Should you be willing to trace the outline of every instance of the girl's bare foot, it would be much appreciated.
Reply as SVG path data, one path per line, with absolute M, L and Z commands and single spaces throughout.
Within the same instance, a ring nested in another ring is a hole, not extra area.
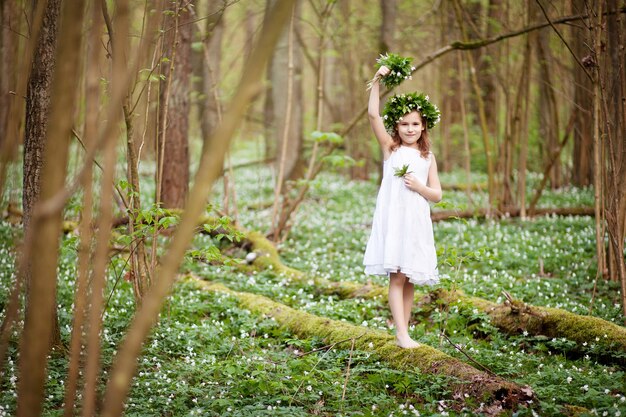
M 401 336 L 396 335 L 396 343 L 399 347 L 404 348 L 415 348 L 420 347 L 420 344 L 412 339 L 409 335 Z

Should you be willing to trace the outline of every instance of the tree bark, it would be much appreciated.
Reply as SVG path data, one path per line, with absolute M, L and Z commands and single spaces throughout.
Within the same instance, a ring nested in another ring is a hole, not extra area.
M 396 16 L 397 12 L 397 0 L 380 0 L 380 4 L 382 17 L 382 21 L 380 29 L 380 44 L 379 49 L 380 53 L 394 52 L 396 44 L 395 41 Z
M 160 106 L 159 123 L 160 128 L 159 137 L 159 160 L 164 161 L 160 168 L 161 174 L 159 203 L 168 208 L 182 208 L 187 197 L 189 186 L 189 153 L 188 146 L 189 124 L 190 92 L 192 24 L 188 7 L 193 7 L 193 2 L 178 0 L 171 7 L 164 20 L 164 56 L 170 60 L 163 63 L 161 73 L 170 79 L 163 81 L 159 99 Z M 169 83 L 169 88 L 164 86 Z
M 18 50 L 19 40 L 14 32 L 20 30 L 20 22 L 17 16 L 17 5 L 15 1 L 4 0 L 0 2 L 0 149 L 2 149 L 7 133 L 8 129 L 10 102 L 16 99 L 9 94 L 9 91 L 16 91 L 16 79 L 17 69 L 15 63 L 18 62 Z
M 61 0 L 49 0 L 45 10 L 43 22 L 34 56 L 27 89 L 23 171 L 23 222 L 25 230 L 29 225 L 32 209 L 39 197 L 41 173 L 45 140 L 47 130 L 51 88 L 55 66 L 55 55 L 61 5 Z
M 34 54 L 32 66 L 27 89 L 25 129 L 23 157 L 23 196 L 22 201 L 24 234 L 27 235 L 33 210 L 40 197 L 43 163 L 43 156 L 45 151 L 53 80 L 56 62 L 57 37 L 59 28 L 61 5 L 61 0 L 49 0 L 46 6 L 38 41 Z M 52 321 L 51 346 L 60 346 L 60 331 L 56 307 L 50 317 Z M 30 284 L 30 266 L 26 264 L 24 272 L 27 291 Z M 26 304 L 31 303 L 27 297 Z M 34 3 L 33 10 L 38 6 Z
M 441 110 L 443 115 L 445 115 L 445 122 L 439 125 L 440 136 L 437 159 L 438 169 L 443 172 L 449 171 L 454 167 L 452 162 L 453 156 L 451 151 L 452 145 L 452 139 L 450 133 L 450 128 L 452 124 L 459 123 L 463 123 L 462 116 L 459 120 L 459 116 L 463 114 L 461 110 L 462 105 L 458 93 L 462 87 L 460 77 L 462 73 L 458 70 L 460 59 L 459 54 L 455 54 L 442 58 L 440 66 L 446 69 L 438 72 L 438 87 L 441 104 Z M 442 2 L 441 6 L 439 32 L 439 38 L 440 44 L 444 45 L 448 43 L 453 35 L 454 21 L 454 14 L 450 7 L 450 2 Z M 461 161 L 455 160 L 457 164 Z
M 338 119 L 342 122 L 350 119 L 353 113 L 353 109 L 358 108 L 363 101 L 364 80 L 372 74 L 364 75 L 364 71 L 371 72 L 372 53 L 368 50 L 361 48 L 363 42 L 361 25 L 341 24 L 344 22 L 348 22 L 357 15 L 357 21 L 363 20 L 360 15 L 363 11 L 355 1 L 345 0 L 338 3 L 339 11 L 341 17 L 337 26 L 337 35 L 333 40 L 337 49 L 344 52 L 337 57 L 335 70 L 340 76 L 340 82 L 335 87 L 333 100 L 336 104 Z M 354 180 L 367 180 L 373 168 L 377 161 L 373 158 L 372 151 L 367 138 L 370 136 L 370 127 L 363 121 L 355 131 L 344 137 L 345 153 L 360 163 L 350 166 L 350 177 Z
M 220 105 L 219 83 L 221 75 L 220 63 L 222 62 L 222 43 L 224 28 L 223 10 L 217 11 L 222 2 L 218 0 L 211 0 L 208 5 L 208 14 L 217 13 L 218 15 L 214 18 L 207 19 L 203 36 L 203 42 L 207 50 L 194 51 L 194 58 L 196 65 L 194 72 L 199 81 L 196 88 L 201 94 L 197 102 L 199 119 L 203 141 L 209 138 L 219 121 Z M 205 58 L 207 55 L 209 59 L 208 63 Z
M 517 201 L 520 208 L 520 218 L 526 218 L 526 202 L 527 198 L 526 191 L 528 148 L 528 126 L 530 102 L 531 96 L 530 91 L 532 72 L 532 46 L 533 42 L 531 38 L 535 34 L 528 34 L 526 37 L 524 51 L 524 64 L 522 70 L 524 73 L 523 82 L 520 88 L 522 89 L 524 98 L 519 115 L 519 125 L 514 127 L 519 137 L 518 143 L 519 143 L 518 169 L 517 176 Z M 532 0 L 527 0 L 527 9 L 530 10 L 530 4 Z M 530 20 L 530 11 L 527 11 L 526 20 Z
M 56 275 L 62 218 L 62 208 L 44 217 L 33 212 L 32 223 L 27 230 L 27 241 L 31 246 L 30 253 L 37 254 L 32 258 L 31 269 L 31 283 L 28 293 L 29 302 L 26 307 L 25 320 L 20 346 L 17 417 L 37 416 L 41 413 L 46 375 L 46 365 L 53 328 L 50 318 L 56 310 Z M 79 57 L 81 49 L 84 3 L 80 1 L 64 2 L 61 20 L 56 14 L 54 21 L 64 22 L 60 29 L 55 71 L 50 98 L 49 123 L 46 134 L 46 142 L 50 145 L 44 147 L 44 162 L 42 167 L 40 197 L 36 207 L 52 198 L 64 188 L 67 165 L 69 141 L 71 134 L 75 104 L 75 98 L 79 77 Z
M 496 90 L 498 65 L 500 55 L 501 45 L 500 43 L 489 46 L 485 49 L 478 64 L 478 77 L 481 93 L 483 97 L 485 112 L 491 116 L 488 119 L 488 127 L 490 135 L 495 138 L 498 137 L 498 118 L 497 88 Z M 490 0 L 487 7 L 486 38 L 492 37 L 501 31 L 504 21 L 504 5 L 502 0 Z
M 285 155 L 284 180 L 293 178 L 294 172 L 299 164 L 302 164 L 303 124 L 303 95 L 302 72 L 302 53 L 300 45 L 295 41 L 293 45 L 293 82 L 291 103 L 288 104 L 286 88 L 289 82 L 289 74 L 288 31 L 284 30 L 272 57 L 268 73 L 269 85 L 266 95 L 266 102 L 267 108 L 265 112 L 266 140 L 270 144 L 271 156 L 276 158 L 275 170 L 279 171 L 283 141 L 287 140 Z M 298 31 L 300 26 L 298 23 L 300 14 L 300 7 L 297 7 L 295 12 L 294 31 Z M 284 135 L 287 119 L 286 115 L 288 106 L 292 107 L 289 120 L 287 135 Z M 276 0 L 268 1 L 268 7 L 272 6 Z
M 590 79 L 578 63 L 574 63 L 573 68 L 574 80 L 573 78 L 574 95 L 573 110 L 575 111 L 573 132 L 572 167 L 572 184 L 581 187 L 590 186 L 593 182 L 593 146 L 593 116 L 592 112 L 593 94 L 593 86 Z M 589 32 L 586 28 L 589 23 L 582 18 L 578 25 L 571 25 L 571 44 L 576 56 L 582 58 L 590 56 L 589 43 Z M 582 13 L 586 12 L 585 0 L 570 0 L 573 13 Z
M 83 203 L 79 227 L 79 238 L 77 272 L 71 335 L 70 341 L 67 377 L 65 381 L 64 417 L 74 417 L 80 368 L 84 358 L 83 351 L 86 313 L 89 309 L 88 290 L 90 273 L 91 251 L 94 236 L 92 228 L 93 212 L 93 169 L 90 169 L 82 181 Z M 84 139 L 87 149 L 94 148 L 98 131 L 100 90 L 100 76 L 98 68 L 100 41 L 102 34 L 102 13 L 98 7 L 92 7 L 91 14 L 92 22 L 87 35 L 85 74 L 84 78 L 86 103 L 85 104 Z
M 492 152 L 492 139 L 490 135 L 483 98 L 482 97 L 479 83 L 476 72 L 475 62 L 472 54 L 467 54 L 466 58 L 468 62 L 471 82 L 477 103 L 480 125 L 487 168 L 489 210 L 495 208 L 496 192 L 496 173 L 494 167 L 494 162 Z M 464 41 L 469 40 L 466 32 L 462 18 L 462 10 L 460 6 L 459 0 L 455 0 L 454 3 L 456 19 L 461 31 Z
M 557 102 L 554 90 L 555 86 L 553 78 L 553 58 L 549 44 L 550 30 L 546 29 L 538 31 L 536 39 L 536 46 L 537 58 L 539 66 L 539 98 L 538 113 L 539 131 L 540 139 L 539 143 L 543 161 L 545 166 L 549 163 L 551 155 L 558 149 L 559 143 L 559 119 Z M 561 163 L 555 163 L 549 171 L 550 184 L 551 188 L 555 189 L 561 186 Z
M 603 43 L 604 49 L 595 50 L 596 55 L 604 55 L 599 60 L 600 65 L 599 72 L 600 93 L 602 98 L 602 125 L 601 130 L 603 139 L 604 157 L 602 163 L 605 167 L 604 198 L 604 213 L 606 220 L 608 239 L 608 260 L 607 265 L 610 278 L 620 282 L 624 319 L 626 323 L 626 259 L 624 259 L 624 239 L 626 235 L 626 79 L 625 71 L 626 65 L 626 20 L 622 14 L 616 13 L 606 16 L 606 37 Z M 619 8 L 613 1 L 603 1 L 604 10 L 614 12 Z

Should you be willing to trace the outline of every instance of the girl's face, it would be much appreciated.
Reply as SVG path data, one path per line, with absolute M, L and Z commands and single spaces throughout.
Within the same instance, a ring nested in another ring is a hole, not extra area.
M 397 125 L 397 131 L 403 145 L 408 146 L 416 146 L 416 144 L 420 138 L 424 127 L 421 116 L 417 111 L 413 111 L 405 115 L 404 115 Z

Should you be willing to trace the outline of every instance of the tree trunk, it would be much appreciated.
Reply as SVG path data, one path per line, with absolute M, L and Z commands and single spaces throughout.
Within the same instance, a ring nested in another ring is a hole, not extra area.
M 539 120 L 540 150 L 544 164 L 548 163 L 551 156 L 559 146 L 559 122 L 557 100 L 554 92 L 555 86 L 553 78 L 553 58 L 549 44 L 549 30 L 548 28 L 538 31 L 536 39 L 536 47 L 540 78 L 539 89 L 538 122 Z M 561 164 L 556 162 L 549 172 L 550 184 L 553 189 L 560 187 L 561 183 Z
M 0 107 L 0 148 L 1 150 L 6 139 L 8 121 L 9 116 L 10 102 L 16 99 L 8 93 L 16 90 L 16 85 L 17 63 L 19 39 L 13 31 L 20 32 L 19 21 L 17 15 L 17 5 L 15 1 L 3 0 L 0 3 Z
M 606 47 L 595 53 L 603 56 L 599 61 L 600 65 L 599 72 L 600 91 L 602 99 L 602 125 L 601 129 L 604 149 L 604 157 L 602 163 L 605 168 L 605 177 L 603 197 L 608 239 L 608 260 L 607 265 L 610 278 L 621 283 L 621 289 L 624 319 L 626 322 L 626 261 L 624 257 L 624 239 L 626 235 L 626 78 L 624 71 L 626 64 L 626 20 L 622 14 L 616 13 L 606 16 L 606 38 L 602 44 Z M 605 11 L 615 12 L 619 6 L 611 1 L 603 1 Z
M 43 400 L 47 358 L 50 347 L 49 340 L 53 333 L 53 328 L 50 318 L 56 310 L 56 295 L 58 254 L 62 221 L 62 208 L 46 214 L 35 213 L 27 230 L 27 244 L 31 245 L 30 253 L 34 254 L 31 265 L 31 279 L 25 316 L 24 329 L 20 343 L 17 417 L 28 417 L 40 415 Z M 54 22 L 64 22 L 60 30 L 56 61 L 59 65 L 55 69 L 54 79 L 50 96 L 50 110 L 46 135 L 46 141 L 49 146 L 44 147 L 40 194 L 36 209 L 63 190 L 65 183 L 69 144 L 73 122 L 75 103 L 75 93 L 78 88 L 83 21 L 84 3 L 79 1 L 64 2 L 62 19 L 58 17 L 58 11 L 50 16 Z M 49 6 L 56 3 L 48 2 Z
M 468 62 L 469 71 L 470 78 L 478 108 L 478 113 L 487 168 L 489 209 L 495 209 L 496 191 L 496 173 L 494 167 L 494 161 L 492 153 L 492 140 L 489 131 L 486 113 L 476 72 L 476 67 L 473 55 L 471 53 L 464 55 Z M 465 42 L 469 40 L 462 16 L 462 11 L 459 0 L 455 0 L 454 3 L 456 19 Z
M 91 253 L 94 235 L 92 227 L 93 215 L 93 169 L 89 169 L 82 182 L 83 201 L 78 234 L 80 239 L 78 249 L 77 275 L 74 296 L 74 305 L 69 349 L 68 370 L 65 382 L 64 417 L 74 417 L 79 381 L 79 374 L 86 356 L 84 352 L 85 348 L 86 317 L 89 310 L 89 297 L 90 265 L 92 261 Z M 90 10 L 92 21 L 87 36 L 84 84 L 85 96 L 85 117 L 83 133 L 86 149 L 88 153 L 95 145 L 98 134 L 100 94 L 100 75 L 99 71 L 100 41 L 102 34 L 102 13 L 98 7 L 94 7 Z
M 397 0 L 380 0 L 380 4 L 382 17 L 382 21 L 380 29 L 380 44 L 379 49 L 380 53 L 394 52 L 396 46 L 395 37 L 397 6 Z
M 593 84 L 579 63 L 573 62 L 573 78 L 574 96 L 573 109 L 576 113 L 574 119 L 573 137 L 574 143 L 572 157 L 572 181 L 574 185 L 581 187 L 592 185 L 593 181 L 593 138 L 593 116 L 592 112 L 593 94 Z M 589 43 L 589 33 L 584 24 L 571 25 L 571 41 L 572 49 L 580 60 L 590 56 Z M 585 0 L 571 0 L 572 13 L 577 14 L 582 14 L 586 12 Z
M 27 88 L 25 130 L 23 158 L 23 223 L 26 237 L 30 224 L 33 208 L 38 201 L 40 196 L 43 164 L 43 156 L 45 151 L 53 80 L 55 68 L 57 41 L 61 7 L 61 0 L 49 0 L 45 10 L 40 34 L 34 54 L 32 67 Z M 52 323 L 51 343 L 54 347 L 60 344 L 60 332 L 56 307 L 50 316 Z M 28 289 L 30 279 L 30 268 L 27 264 L 25 268 L 25 281 Z M 38 6 L 34 3 L 33 10 Z M 27 298 L 27 304 L 31 301 Z
M 207 50 L 205 55 L 205 50 L 194 51 L 194 72 L 198 80 L 196 90 L 200 92 L 200 97 L 197 102 L 199 122 L 203 141 L 208 138 L 219 122 L 219 113 L 222 109 L 218 109 L 220 96 L 218 84 L 221 76 L 220 65 L 222 61 L 222 42 L 224 30 L 224 26 L 223 11 L 218 12 L 221 1 L 215 0 L 211 0 L 208 6 L 208 13 L 219 13 L 215 19 L 207 19 L 205 29 L 203 36 L 203 42 Z M 209 61 L 208 63 L 204 57 L 208 55 Z
M 302 73 L 302 54 L 300 45 L 294 41 L 293 50 L 293 80 L 292 99 L 290 105 L 287 100 L 287 89 L 289 74 L 288 32 L 286 29 L 282 34 L 272 57 L 268 73 L 270 83 L 266 94 L 266 103 L 267 107 L 265 112 L 266 140 L 270 145 L 271 152 L 269 156 L 276 157 L 275 169 L 278 173 L 280 163 L 283 140 L 287 139 L 285 158 L 284 174 L 282 178 L 287 179 L 293 178 L 297 166 L 302 163 L 301 159 L 303 139 L 303 96 Z M 286 110 L 289 104 L 291 107 L 291 115 L 289 119 L 288 134 L 284 135 L 286 119 Z M 295 14 L 294 31 L 299 31 L 300 7 L 297 7 Z M 268 7 L 272 6 L 276 0 L 268 1 Z
M 396 26 L 397 4 L 397 0 L 380 0 L 381 13 L 382 17 L 380 32 L 380 40 L 379 53 L 383 54 L 389 52 L 393 52 L 393 48 L 396 46 L 394 41 L 395 37 Z M 378 174 L 379 182 L 382 181 L 383 173 L 383 165 L 382 161 L 378 166 Z M 382 160 L 382 153 L 379 149 L 379 153 L 381 156 L 381 162 Z
M 498 69 L 497 65 L 499 61 L 501 44 L 497 43 L 486 48 L 483 52 L 480 61 L 478 61 L 478 77 L 481 93 L 483 97 L 485 112 L 491 116 L 488 119 L 488 127 L 491 137 L 498 138 L 498 114 L 496 82 L 497 78 L 496 73 Z M 489 38 L 502 32 L 501 28 L 504 22 L 503 0 L 489 0 L 487 12 L 486 31 L 486 37 Z
M 56 48 L 61 0 L 50 0 L 47 5 L 37 46 L 35 52 L 27 89 L 23 171 L 23 222 L 25 230 L 29 225 L 32 209 L 39 197 L 41 169 L 42 169 L 44 146 L 47 129 L 51 87 L 54 74 Z
M 192 2 L 177 0 L 171 7 L 164 20 L 164 56 L 170 60 L 163 63 L 161 73 L 166 76 L 168 80 L 163 81 L 159 99 L 160 106 L 159 125 L 159 160 L 163 162 L 160 171 L 160 192 L 157 199 L 166 208 L 182 208 L 187 197 L 189 186 L 189 153 L 188 148 L 190 93 L 192 24 L 188 7 L 193 7 Z
M 530 82 L 532 75 L 532 46 L 533 42 L 530 37 L 535 34 L 528 34 L 525 41 L 524 56 L 524 65 L 522 69 L 524 73 L 523 83 L 520 87 L 523 91 L 524 99 L 522 105 L 524 109 L 520 109 L 519 121 L 519 125 L 514 128 L 519 136 L 519 150 L 517 180 L 517 201 L 520 208 L 520 218 L 526 218 L 526 190 L 528 147 L 528 126 L 530 102 L 531 95 L 530 92 Z M 527 0 L 527 7 L 528 11 L 526 15 L 527 25 L 530 18 L 530 9 L 532 0 Z
M 438 71 L 438 90 L 441 103 L 441 113 L 447 116 L 452 114 L 450 109 L 451 105 L 452 92 L 456 93 L 460 90 L 453 90 L 450 88 L 455 78 L 452 74 L 454 68 L 458 68 L 453 63 L 456 58 L 454 55 L 442 58 L 441 64 L 441 68 L 447 68 L 447 71 Z M 450 150 L 451 146 L 450 127 L 452 121 L 446 117 L 446 122 L 440 124 L 439 129 L 440 133 L 439 150 L 437 157 L 437 164 L 440 172 L 451 171 L 451 159 Z M 448 44 L 452 25 L 448 25 L 450 14 L 447 9 L 448 2 L 444 2 L 441 7 L 439 30 L 439 44 L 442 45 Z
M 497 304 L 481 298 L 468 296 L 460 291 L 448 291 L 444 289 L 434 291 L 430 300 L 433 305 L 452 304 L 476 308 L 489 315 L 490 322 L 501 331 L 513 335 L 528 332 L 529 334 L 545 336 L 549 338 L 565 338 L 578 343 L 574 350 L 582 351 L 585 343 L 592 343 L 604 347 L 605 354 L 618 353 L 611 361 L 615 360 L 619 362 L 624 361 L 621 357 L 626 351 L 626 329 L 614 323 L 596 317 L 579 315 L 561 309 L 528 305 L 518 300 L 509 299 L 502 304 Z
M 354 25 L 345 25 L 339 28 L 340 34 L 336 40 L 338 49 L 346 52 L 339 55 L 337 69 L 342 75 L 342 80 L 343 87 L 338 89 L 337 100 L 341 121 L 349 120 L 353 113 L 353 109 L 358 108 L 362 97 L 362 86 L 359 82 L 361 78 L 360 69 L 363 61 L 362 54 L 358 47 L 362 40 L 355 29 Z M 345 137 L 346 154 L 356 161 L 363 161 L 363 163 L 350 166 L 350 177 L 354 180 L 365 180 L 369 177 L 371 166 L 371 157 L 367 139 L 368 135 L 365 131 L 363 123 L 358 129 Z M 356 11 L 353 1 L 344 0 L 338 4 L 342 21 L 348 22 Z

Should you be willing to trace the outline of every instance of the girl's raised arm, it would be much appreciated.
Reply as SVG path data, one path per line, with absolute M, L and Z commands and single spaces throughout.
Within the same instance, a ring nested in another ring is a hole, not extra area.
M 381 66 L 376 73 L 370 92 L 368 107 L 368 114 L 371 127 L 380 145 L 383 152 L 384 159 L 387 159 L 390 153 L 393 142 L 392 138 L 386 130 L 381 116 L 380 115 L 380 86 L 378 78 L 379 78 L 388 74 L 390 70 L 385 66 Z

